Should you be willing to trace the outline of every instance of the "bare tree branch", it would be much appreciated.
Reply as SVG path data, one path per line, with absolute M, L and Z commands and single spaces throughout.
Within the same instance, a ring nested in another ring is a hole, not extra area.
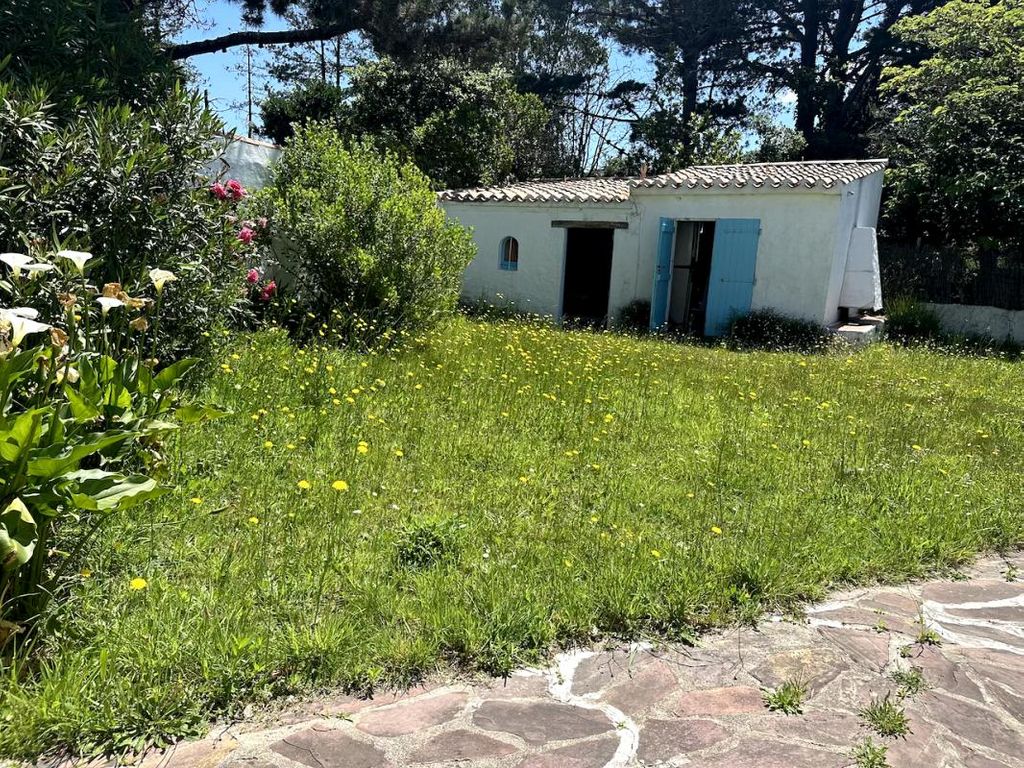
M 354 31 L 356 27 L 351 24 L 335 24 L 309 28 L 267 32 L 255 30 L 248 30 L 227 34 L 216 38 L 172 45 L 167 50 L 172 60 L 181 60 L 203 54 L 221 51 L 244 45 L 276 45 L 294 43 L 302 43 L 326 40 Z

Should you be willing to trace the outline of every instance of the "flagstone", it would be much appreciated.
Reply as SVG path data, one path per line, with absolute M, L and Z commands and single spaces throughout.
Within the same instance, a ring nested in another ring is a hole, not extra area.
M 618 681 L 604 692 L 601 699 L 625 714 L 632 715 L 652 707 L 678 688 L 678 683 L 670 665 L 662 661 L 656 660 Z
M 452 719 L 465 707 L 469 697 L 464 691 L 436 696 L 419 698 L 384 709 L 374 710 L 360 716 L 357 721 L 357 729 L 371 735 L 393 737 L 415 732 L 424 728 L 441 724 Z
M 1024 583 L 1010 582 L 992 579 L 977 579 L 960 582 L 937 581 L 925 584 L 920 591 L 924 600 L 947 604 L 955 604 L 997 601 L 1017 597 L 1024 595 Z
M 701 759 L 699 768 L 842 768 L 850 763 L 847 755 L 804 746 L 755 738 L 748 738 L 743 740 L 734 748 L 718 755 Z
M 619 745 L 619 738 L 605 738 L 597 740 L 592 740 L 558 748 L 542 754 L 529 757 L 518 764 L 516 768 L 602 768 L 607 765 L 614 755 Z
M 747 714 L 762 711 L 765 707 L 760 689 L 749 686 L 732 686 L 684 693 L 676 702 L 674 709 L 675 713 L 681 716 L 721 716 Z
M 910 666 L 920 668 L 926 688 L 942 690 L 979 701 L 983 701 L 984 697 L 980 688 L 968 675 L 968 668 L 960 656 L 955 663 L 948 658 L 941 649 L 933 646 L 914 646 L 910 656 L 906 660 Z
M 992 709 L 986 706 L 969 703 L 941 692 L 930 692 L 921 698 L 931 721 L 943 725 L 953 733 L 970 742 L 1008 756 L 1024 755 L 1024 736 L 1019 729 L 1012 729 L 994 715 Z
M 442 733 L 432 738 L 409 756 L 411 762 L 420 763 L 444 762 L 503 757 L 517 752 L 516 747 L 483 734 L 465 729 L 459 729 Z
M 311 768 L 384 768 L 390 765 L 384 753 L 373 745 L 356 739 L 338 730 L 327 730 L 310 728 L 280 740 L 270 747 L 271 751 Z
M 838 653 L 829 648 L 817 648 L 809 647 L 774 654 L 752 671 L 752 675 L 763 685 L 772 688 L 776 687 L 788 680 L 799 680 L 806 683 L 810 691 L 816 692 L 833 680 L 848 667 Z
M 807 711 L 799 715 L 787 715 L 780 713 L 771 713 L 753 720 L 750 724 L 750 728 L 768 738 L 780 738 L 808 743 L 812 745 L 846 747 L 855 743 L 863 731 L 862 721 L 852 712 L 824 711 Z
M 917 620 L 921 613 L 921 602 L 906 594 L 884 590 L 874 590 L 855 602 L 859 607 L 874 611 L 880 611 L 884 615 L 895 616 L 912 623 Z
M 817 631 L 826 639 L 837 646 L 854 664 L 867 667 L 876 670 L 882 670 L 889 663 L 889 640 L 888 635 L 859 630 L 841 628 L 823 627 Z
M 646 721 L 640 732 L 638 758 L 641 762 L 666 761 L 681 755 L 705 749 L 729 737 L 729 732 L 721 725 L 712 720 L 704 719 L 654 719 Z
M 550 742 L 592 736 L 612 729 L 613 725 L 603 711 L 547 701 L 509 701 L 493 700 L 482 703 L 473 716 L 474 725 L 488 731 L 509 733 L 517 736 L 530 744 L 544 744 Z

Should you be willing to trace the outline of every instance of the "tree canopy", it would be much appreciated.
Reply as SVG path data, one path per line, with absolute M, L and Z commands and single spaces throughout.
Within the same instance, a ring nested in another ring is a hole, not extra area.
M 405 68 L 388 58 L 356 66 L 345 89 L 314 81 L 284 93 L 273 95 L 262 104 L 263 132 L 283 143 L 293 132 L 295 126 L 309 119 L 326 120 L 346 136 L 371 138 L 376 144 L 413 160 L 439 187 L 459 187 L 536 175 L 540 171 L 547 112 L 537 95 L 519 93 L 509 72 L 496 67 L 479 73 L 465 68 L 458 60 L 442 59 Z
M 880 149 L 892 158 L 888 212 L 894 233 L 905 239 L 920 237 L 932 242 L 1024 246 L 1024 79 L 1024 0 L 1003 0 L 993 3 L 977 0 L 955 0 L 927 14 L 902 21 L 892 31 L 905 46 L 920 53 L 917 63 L 886 69 L 881 87 L 885 110 L 878 134 Z

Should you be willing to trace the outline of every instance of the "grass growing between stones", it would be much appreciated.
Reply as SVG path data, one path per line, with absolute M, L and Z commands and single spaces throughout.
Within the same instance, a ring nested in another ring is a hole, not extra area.
M 879 346 L 847 355 L 743 353 L 518 324 L 455 321 L 390 355 L 296 348 L 272 331 L 232 340 L 208 394 L 236 411 L 233 417 L 182 432 L 171 453 L 169 482 L 176 490 L 150 507 L 113 519 L 82 553 L 29 665 L 10 668 L 0 685 L 0 754 L 29 757 L 47 750 L 124 750 L 200 730 L 213 714 L 237 713 L 247 702 L 328 685 L 359 691 L 405 683 L 452 666 L 500 673 L 540 660 L 553 645 L 589 641 L 596 635 L 690 637 L 704 628 L 753 619 L 764 609 L 790 609 L 840 583 L 902 580 L 963 562 L 981 549 L 1017 547 L 1024 537 L 1021 496 L 1024 369 L 1011 363 Z

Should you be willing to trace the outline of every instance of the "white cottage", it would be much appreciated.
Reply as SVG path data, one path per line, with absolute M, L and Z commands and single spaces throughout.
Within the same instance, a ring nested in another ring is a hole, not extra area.
M 875 234 L 885 160 L 866 160 L 703 166 L 646 178 L 593 178 L 526 182 L 501 186 L 440 192 L 439 201 L 450 216 L 472 229 L 479 252 L 464 274 L 463 298 L 514 303 L 521 310 L 563 318 L 581 318 L 603 322 L 635 300 L 650 301 L 650 327 L 670 325 L 712 336 L 723 334 L 732 318 L 761 308 L 827 325 L 882 306 Z

